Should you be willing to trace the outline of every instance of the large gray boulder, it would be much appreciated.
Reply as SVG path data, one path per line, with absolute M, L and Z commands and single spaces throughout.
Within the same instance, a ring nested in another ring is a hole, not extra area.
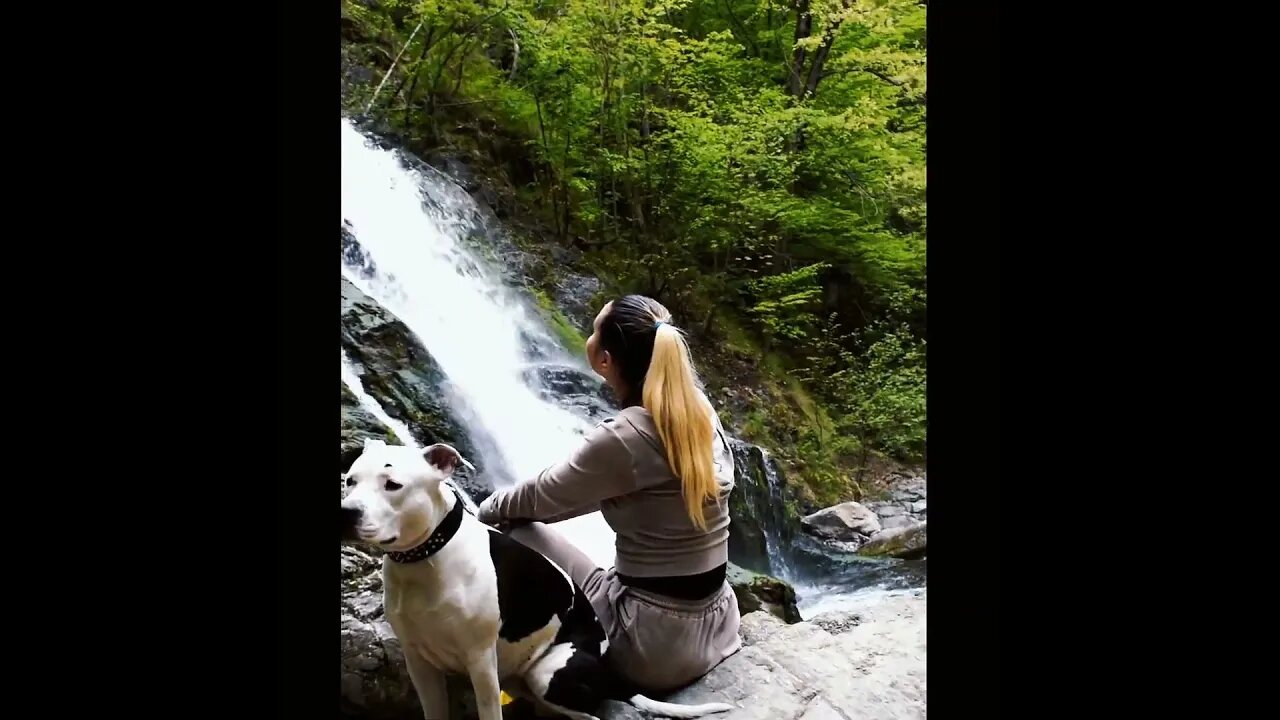
M 809 534 L 826 539 L 849 542 L 858 542 L 880 531 L 881 525 L 876 513 L 857 502 L 845 502 L 816 512 L 801 519 L 802 526 Z
M 664 700 L 683 703 L 725 702 L 735 706 L 734 710 L 714 716 L 719 720 L 846 720 L 855 716 L 861 720 L 902 720 L 926 717 L 926 598 L 924 590 L 890 594 L 872 594 L 841 613 L 789 625 L 766 613 L 754 613 L 743 617 L 744 648 L 699 681 Z M 601 715 L 604 720 L 629 720 L 633 716 L 621 713 Z
M 927 521 L 917 524 L 884 530 L 871 537 L 869 541 L 858 550 L 859 555 L 877 557 L 884 556 L 905 559 L 916 559 L 925 555 L 927 548 Z

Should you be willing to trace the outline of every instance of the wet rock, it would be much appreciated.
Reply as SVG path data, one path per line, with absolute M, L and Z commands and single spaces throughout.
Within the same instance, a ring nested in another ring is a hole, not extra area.
M 447 176 L 456 184 L 469 194 L 474 194 L 481 190 L 483 184 L 474 167 L 474 159 L 463 151 L 448 149 L 435 149 L 426 153 L 423 158 L 426 163 Z
M 881 530 L 881 525 L 876 513 L 856 502 L 846 502 L 819 511 L 803 518 L 801 522 L 805 531 L 812 535 L 825 539 L 849 542 L 859 542 L 865 537 L 870 536 Z
M 927 531 L 927 523 L 919 523 L 913 525 L 883 530 L 870 538 L 868 542 L 859 549 L 859 554 L 866 556 L 886 556 L 903 559 L 914 559 L 926 555 Z
M 362 449 L 365 439 L 378 439 L 391 443 L 398 442 L 393 433 L 360 405 L 356 397 L 347 387 L 345 383 L 341 383 L 341 421 L 340 434 L 341 472 L 345 473 Z
M 588 336 L 591 332 L 595 316 L 603 305 L 598 298 L 602 285 L 596 277 L 565 272 L 556 283 L 553 298 L 557 307 L 579 331 Z
M 376 266 L 368 252 L 361 246 L 350 223 L 344 220 L 341 227 L 341 251 L 344 264 L 356 270 L 363 278 L 372 278 L 376 272 Z
M 452 477 L 477 503 L 493 491 L 493 476 L 486 476 L 484 457 L 478 450 L 479 445 L 460 421 L 465 408 L 449 391 L 445 375 L 431 355 L 407 326 L 343 277 L 341 288 L 341 333 L 342 345 L 366 393 L 375 399 L 388 415 L 404 423 L 421 447 L 440 442 L 454 446 L 477 467 L 476 472 L 461 467 Z M 344 432 L 344 453 L 349 452 L 350 439 L 360 435 L 360 430 L 354 426 Z M 343 457 L 348 466 L 353 458 Z
M 796 534 L 795 523 L 787 512 L 786 501 L 788 497 L 784 479 L 776 462 L 758 446 L 731 438 L 729 442 L 734 458 L 735 488 L 730 496 L 729 507 L 731 518 L 728 555 L 734 563 L 758 572 L 779 574 L 785 558 L 770 556 L 770 534 L 778 554 L 784 552 Z
M 802 619 L 796 604 L 795 590 L 790 584 L 780 579 L 754 572 L 730 563 L 727 572 L 727 578 L 738 599 L 739 611 L 743 615 L 760 610 L 767 612 L 788 623 L 798 622 Z
M 558 397 L 580 395 L 599 395 L 603 382 L 597 377 L 577 367 L 568 365 L 540 364 L 526 370 L 526 381 L 533 386 L 543 388 Z
M 537 390 L 540 397 L 596 423 L 616 414 L 619 408 L 607 386 L 599 377 L 575 366 L 555 364 L 536 364 L 525 371 L 525 382 Z

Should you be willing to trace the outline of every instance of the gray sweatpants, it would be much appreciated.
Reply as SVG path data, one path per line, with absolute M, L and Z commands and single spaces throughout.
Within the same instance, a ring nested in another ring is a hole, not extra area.
M 644 689 L 655 692 L 672 691 L 695 681 L 742 647 L 739 634 L 740 616 L 735 595 L 728 583 L 708 599 L 689 601 L 673 599 L 623 585 L 617 578 L 614 570 L 605 571 L 558 533 L 543 523 L 535 522 L 509 530 L 510 536 L 544 555 L 561 567 L 582 590 L 592 605 L 606 632 L 609 642 L 608 658 L 613 670 Z

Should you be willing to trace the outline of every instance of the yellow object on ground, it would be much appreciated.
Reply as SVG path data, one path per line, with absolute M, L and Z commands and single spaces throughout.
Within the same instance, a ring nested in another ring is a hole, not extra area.
M 512 702 L 513 698 L 506 693 L 501 691 L 500 700 L 502 705 L 506 705 Z

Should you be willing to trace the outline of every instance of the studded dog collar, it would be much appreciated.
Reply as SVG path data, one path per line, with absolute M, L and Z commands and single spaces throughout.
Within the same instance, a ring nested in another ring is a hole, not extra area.
M 388 551 L 387 556 L 394 562 L 403 564 L 419 562 L 428 558 L 437 553 L 454 537 L 461 525 L 464 509 L 464 502 L 455 489 L 455 505 L 448 512 L 443 520 L 424 542 L 413 548 L 402 552 Z

